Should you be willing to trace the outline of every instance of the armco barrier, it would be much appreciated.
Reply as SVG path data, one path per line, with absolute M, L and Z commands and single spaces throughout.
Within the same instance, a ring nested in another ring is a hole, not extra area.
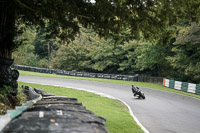
M 163 78 L 163 86 L 174 89 L 183 91 L 193 93 L 200 94 L 200 84 L 196 84 L 184 82 L 171 80 L 169 79 Z
M 44 73 L 54 74 L 70 76 L 86 77 L 97 78 L 113 79 L 120 80 L 133 81 L 146 82 L 159 83 L 163 83 L 163 77 L 153 77 L 139 76 L 138 74 L 132 75 L 128 75 L 112 74 L 95 73 L 79 72 L 75 71 L 71 71 L 59 70 L 53 69 L 41 68 L 28 66 L 18 65 L 13 65 L 12 67 L 15 69 L 28 71 Z
M 163 77 L 152 77 L 142 76 L 138 76 L 138 81 L 141 82 L 145 82 L 158 83 L 163 83 Z

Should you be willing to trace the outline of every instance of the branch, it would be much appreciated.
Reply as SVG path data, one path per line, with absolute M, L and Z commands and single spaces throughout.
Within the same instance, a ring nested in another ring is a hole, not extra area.
M 33 9 L 28 6 L 20 1 L 21 0 L 16 0 L 17 3 L 25 8 L 34 12 L 40 12 L 40 11 Z

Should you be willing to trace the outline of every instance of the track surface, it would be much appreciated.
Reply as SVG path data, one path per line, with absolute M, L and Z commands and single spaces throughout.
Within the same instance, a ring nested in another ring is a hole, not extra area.
M 57 85 L 65 87 L 80 88 L 96 91 L 111 95 L 124 101 L 130 106 L 133 111 L 133 114 L 137 117 L 140 122 L 149 132 L 154 133 L 200 133 L 200 100 L 181 95 L 152 89 L 148 88 L 140 88 L 145 94 L 146 98 L 145 100 L 141 100 L 134 98 L 131 92 L 131 87 L 128 85 L 124 85 L 100 82 L 81 80 L 68 79 L 54 78 L 46 77 L 24 76 L 20 76 L 18 81 L 33 83 L 52 85 Z

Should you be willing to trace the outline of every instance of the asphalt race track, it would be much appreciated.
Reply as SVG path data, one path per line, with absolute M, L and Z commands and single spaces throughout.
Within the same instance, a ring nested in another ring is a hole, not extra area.
M 156 90 L 148 88 L 139 88 L 145 93 L 146 99 L 144 100 L 140 100 L 133 97 L 131 90 L 131 86 L 127 85 L 114 84 L 110 83 L 100 82 L 81 80 L 68 79 L 54 78 L 46 77 L 24 76 L 20 76 L 18 81 L 33 83 L 42 84 L 52 85 L 56 85 L 64 87 L 81 88 L 85 89 L 99 92 L 107 94 L 122 100 L 128 104 L 131 108 L 134 114 L 140 122 L 149 132 L 154 133 L 200 133 L 200 100 L 181 95 L 163 91 Z

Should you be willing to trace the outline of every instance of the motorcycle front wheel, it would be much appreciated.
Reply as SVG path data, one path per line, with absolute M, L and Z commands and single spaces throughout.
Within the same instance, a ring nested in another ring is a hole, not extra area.
M 145 98 L 144 94 L 143 93 L 141 96 L 144 100 Z

